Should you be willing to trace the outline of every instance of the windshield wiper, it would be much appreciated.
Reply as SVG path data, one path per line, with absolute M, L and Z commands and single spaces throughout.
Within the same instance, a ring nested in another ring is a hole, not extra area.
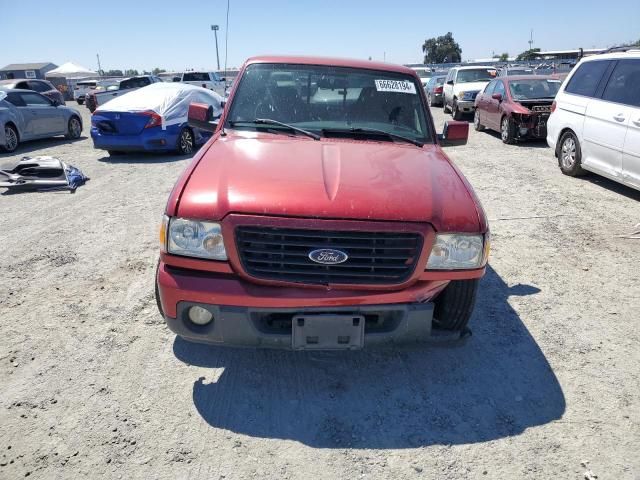
M 261 125 L 273 125 L 283 127 L 291 131 L 298 132 L 310 137 L 316 140 L 320 140 L 322 136 L 309 131 L 286 123 L 280 122 L 276 120 L 265 118 L 257 118 L 251 121 L 230 121 L 229 123 L 231 127 L 241 123 L 247 123 Z
M 397 140 L 412 144 L 419 147 L 424 146 L 424 142 L 422 142 L 400 135 L 382 130 L 370 128 L 353 127 L 349 128 L 325 128 L 320 131 L 324 134 L 339 133 L 351 133 L 365 135 L 385 136 L 394 140 Z

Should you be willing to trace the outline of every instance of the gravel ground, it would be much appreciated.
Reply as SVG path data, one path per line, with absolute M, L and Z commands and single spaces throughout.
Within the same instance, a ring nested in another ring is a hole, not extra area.
M 92 180 L 75 193 L 28 193 L 0 196 L 0 331 L 0 478 L 282 478 L 485 478 L 640 479 L 640 400 L 638 322 L 640 318 L 639 241 L 621 237 L 640 222 L 640 193 L 597 177 L 574 179 L 561 175 L 549 149 L 542 142 L 505 146 L 495 134 L 471 132 L 468 145 L 446 150 L 474 185 L 491 221 L 494 248 L 471 325 L 474 336 L 457 347 L 367 350 L 353 353 L 303 353 L 223 349 L 188 344 L 167 331 L 155 307 L 153 279 L 157 254 L 157 228 L 169 190 L 189 158 L 170 156 L 124 156 L 113 159 L 94 149 L 88 137 L 74 142 L 57 139 L 25 144 L 15 156 L 0 154 L 0 163 L 27 154 L 54 154 L 81 168 Z M 80 106 L 88 136 L 89 111 Z M 434 109 L 438 126 L 444 121 L 441 109 Z

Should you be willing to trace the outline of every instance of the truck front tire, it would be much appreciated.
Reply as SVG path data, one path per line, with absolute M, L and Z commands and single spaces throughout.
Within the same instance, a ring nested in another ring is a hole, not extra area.
M 470 280 L 457 280 L 451 281 L 435 300 L 434 323 L 434 327 L 442 330 L 461 331 L 465 329 L 473 311 L 479 283 L 479 279 L 474 279 Z

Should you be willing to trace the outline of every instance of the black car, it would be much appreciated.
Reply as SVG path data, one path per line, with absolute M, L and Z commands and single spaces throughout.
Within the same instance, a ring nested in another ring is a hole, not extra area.
M 447 75 L 436 75 L 432 76 L 425 87 L 425 91 L 427 96 L 429 106 L 443 106 L 443 85 Z

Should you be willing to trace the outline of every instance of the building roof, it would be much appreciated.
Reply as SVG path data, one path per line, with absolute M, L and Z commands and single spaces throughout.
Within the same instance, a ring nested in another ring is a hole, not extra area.
M 312 65 L 333 66 L 358 68 L 403 73 L 415 75 L 415 71 L 402 65 L 365 60 L 353 59 L 306 56 L 257 56 L 248 59 L 245 64 L 268 63 L 284 63 L 293 64 Z
M 50 62 L 41 62 L 37 63 L 32 63 L 14 64 L 10 64 L 0 69 L 0 71 L 11 71 L 32 70 L 38 70 L 51 65 L 52 65 L 55 69 L 56 65 Z

